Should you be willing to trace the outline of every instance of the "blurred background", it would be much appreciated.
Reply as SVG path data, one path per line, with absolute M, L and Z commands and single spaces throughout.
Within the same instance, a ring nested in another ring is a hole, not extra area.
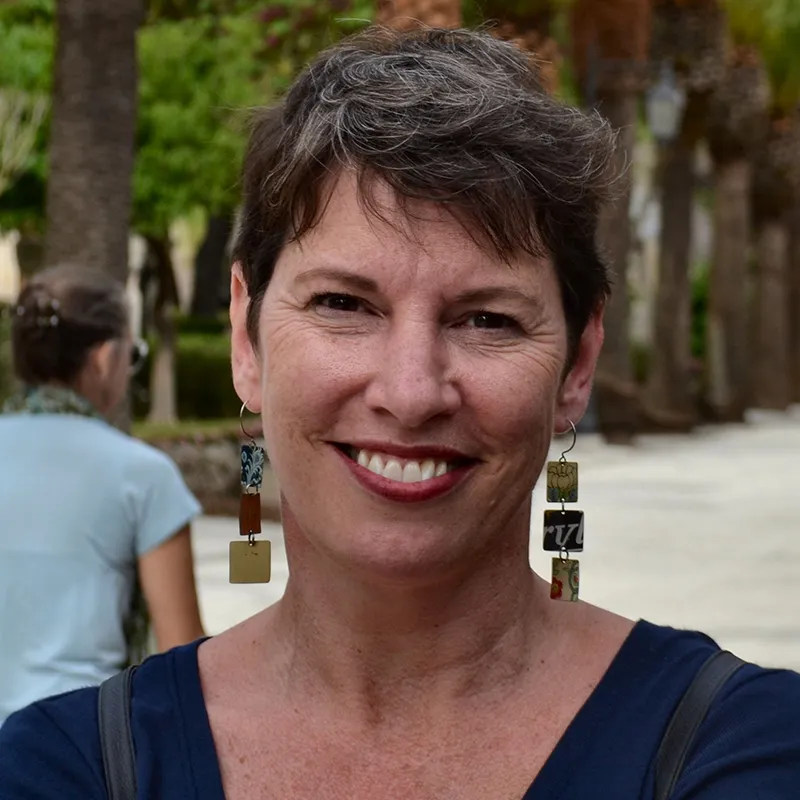
M 0 304 L 11 304 L 25 278 L 54 263 L 73 261 L 111 271 L 127 283 L 137 334 L 150 343 L 148 367 L 140 373 L 122 426 L 172 455 L 208 513 L 195 530 L 201 600 L 209 631 L 221 630 L 280 594 L 285 578 L 278 524 L 272 529 L 279 563 L 271 587 L 227 587 L 224 563 L 238 500 L 239 403 L 231 385 L 227 321 L 229 250 L 237 220 L 237 180 L 246 134 L 246 110 L 275 100 L 315 51 L 375 20 L 403 28 L 419 23 L 449 27 L 482 25 L 538 54 L 544 86 L 563 101 L 603 115 L 618 131 L 618 199 L 603 215 L 598 237 L 615 270 L 616 291 L 606 313 L 606 340 L 592 400 L 576 449 L 587 521 L 586 597 L 623 612 L 670 624 L 703 627 L 747 657 L 800 667 L 800 507 L 795 485 L 800 477 L 800 188 L 800 0 L 247 0 L 0 0 Z M 12 390 L 6 315 L 0 314 L 0 400 Z M 263 495 L 265 517 L 277 520 L 278 489 L 268 474 Z M 539 517 L 534 515 L 532 554 L 539 559 Z

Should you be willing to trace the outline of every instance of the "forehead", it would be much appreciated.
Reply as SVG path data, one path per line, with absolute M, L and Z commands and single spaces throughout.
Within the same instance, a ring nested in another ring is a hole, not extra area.
M 443 205 L 429 201 L 407 200 L 401 203 L 393 190 L 383 181 L 375 179 L 366 186 L 367 197 L 359 191 L 358 178 L 351 172 L 342 172 L 329 187 L 322 215 L 317 225 L 304 235 L 296 246 L 285 248 L 295 254 L 289 259 L 297 269 L 312 268 L 323 264 L 361 271 L 398 281 L 414 277 L 422 270 L 426 272 L 426 279 L 441 287 L 449 283 L 475 282 L 502 277 L 505 282 L 523 282 L 530 288 L 540 281 L 549 268 L 546 260 L 524 255 L 506 260 L 482 242 L 477 223 L 472 223 L 475 232 L 469 231 L 470 221 L 460 221 Z

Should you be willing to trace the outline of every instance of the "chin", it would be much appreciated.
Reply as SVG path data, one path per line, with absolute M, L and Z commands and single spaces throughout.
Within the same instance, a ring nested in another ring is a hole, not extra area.
M 297 548 L 302 552 L 321 551 L 341 567 L 365 578 L 388 582 L 433 580 L 452 571 L 475 550 L 468 545 L 463 534 L 465 527 L 452 520 L 446 527 L 429 521 L 391 520 L 382 519 L 369 523 L 366 515 L 359 515 L 357 520 L 348 521 L 347 515 L 335 515 L 336 523 L 320 524 L 301 513 L 298 517 L 285 505 L 284 512 L 284 524 L 290 520 L 295 535 L 313 546 Z

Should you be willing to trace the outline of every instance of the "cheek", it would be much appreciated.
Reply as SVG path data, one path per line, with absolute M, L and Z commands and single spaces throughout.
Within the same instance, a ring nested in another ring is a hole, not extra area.
M 462 371 L 461 383 L 466 407 L 471 409 L 481 428 L 504 449 L 540 436 L 549 436 L 560 382 L 561 361 L 558 352 L 543 351 L 499 355 L 492 358 L 480 359 L 480 363 L 467 364 Z
M 263 402 L 265 425 L 272 437 L 298 437 L 323 431 L 329 427 L 334 412 L 340 412 L 347 399 L 358 393 L 363 383 L 365 353 L 363 345 L 359 347 L 354 340 L 336 339 L 297 320 L 265 319 L 263 342 Z

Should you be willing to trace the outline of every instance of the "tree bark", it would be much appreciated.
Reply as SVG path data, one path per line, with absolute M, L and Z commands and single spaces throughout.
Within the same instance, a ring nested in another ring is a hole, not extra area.
M 45 264 L 72 262 L 108 271 L 124 282 L 128 271 L 128 250 L 137 94 L 136 31 L 143 17 L 143 0 L 58 0 L 56 13 L 57 33 L 54 79 L 54 97 L 50 139 L 50 172 L 47 186 Z
M 658 429 L 671 430 L 689 430 L 694 426 L 695 412 L 692 389 L 690 253 L 691 249 L 691 222 L 695 180 L 694 170 L 695 136 L 680 135 L 673 143 L 661 147 L 659 158 L 662 218 L 659 245 L 660 255 L 654 324 L 653 346 L 649 362 L 649 373 L 644 400 L 644 410 L 648 423 Z
M 751 181 L 751 167 L 746 158 L 716 164 L 715 170 L 714 217 L 714 241 L 710 274 L 707 334 L 708 401 L 714 417 L 721 421 L 743 421 L 749 398 L 751 359 L 748 314 L 749 259 L 752 230 L 750 209 Z
M 789 324 L 790 328 L 789 339 L 790 379 L 790 399 L 792 403 L 800 403 L 800 201 L 797 201 L 788 216 L 789 220 L 788 227 L 790 238 L 788 267 L 789 295 Z
M 191 315 L 211 317 L 217 314 L 221 307 L 221 293 L 222 275 L 228 244 L 232 231 L 232 216 L 213 216 L 209 218 L 205 237 L 195 259 L 194 286 L 191 308 Z
M 789 319 L 788 284 L 789 235 L 784 220 L 776 218 L 764 221 L 757 232 L 757 251 L 758 257 L 755 308 L 755 346 L 753 394 L 755 408 L 785 410 L 790 404 Z
M 637 97 L 634 92 L 618 93 L 607 92 L 600 97 L 599 109 L 618 133 L 615 160 L 620 182 L 615 202 L 602 210 L 598 230 L 598 244 L 605 254 L 614 273 L 614 288 L 605 311 L 605 341 L 598 362 L 594 393 L 599 430 L 608 441 L 616 443 L 631 443 L 638 427 L 638 397 L 633 375 L 630 346 L 629 302 L 627 277 L 631 235 L 629 210 L 631 193 L 632 173 L 626 167 L 632 160 L 636 133 L 637 111 Z
M 176 356 L 177 335 L 175 318 L 178 305 L 178 295 L 171 255 L 170 243 L 168 238 L 147 237 L 148 256 L 152 261 L 158 280 L 158 286 L 153 319 L 154 328 L 158 338 L 158 342 L 152 362 L 150 382 L 151 405 L 148 417 L 150 421 L 161 423 L 174 423 L 177 419 Z

